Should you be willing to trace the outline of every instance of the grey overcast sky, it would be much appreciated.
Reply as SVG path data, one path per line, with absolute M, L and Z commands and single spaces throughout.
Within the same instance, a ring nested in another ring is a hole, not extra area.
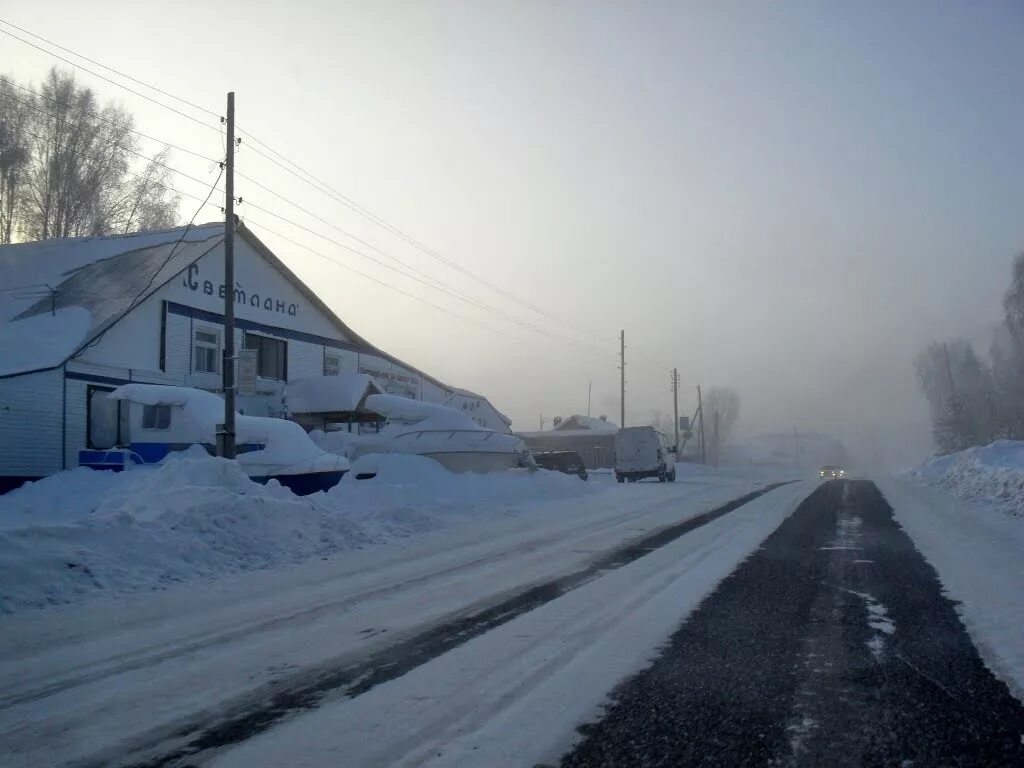
M 926 408 L 915 387 L 911 358 L 930 339 L 963 335 L 987 345 L 1014 253 L 1024 248 L 1024 6 L 1017 0 L 965 2 L 456 2 L 30 2 L 7 0 L 0 17 L 220 113 L 227 90 L 237 91 L 239 124 L 340 191 L 442 254 L 548 313 L 543 316 L 467 278 L 290 177 L 242 145 L 238 168 L 308 209 L 475 299 L 558 336 L 555 340 L 387 271 L 341 248 L 242 205 L 241 214 L 356 329 L 389 351 L 456 385 L 483 392 L 521 428 L 536 428 L 538 417 L 586 411 L 588 380 L 593 382 L 593 413 L 618 415 L 617 331 L 627 332 L 628 420 L 635 424 L 671 407 L 667 367 L 678 365 L 685 390 L 681 411 L 692 410 L 696 383 L 732 385 L 742 397 L 741 430 L 814 429 L 837 435 L 867 464 L 905 465 L 930 448 Z M 222 137 L 83 72 L 78 79 L 134 111 L 141 131 L 213 155 L 219 154 Z M 344 270 L 261 229 L 261 222 L 336 259 L 496 329 L 490 331 L 444 314 Z M 54 59 L 0 35 L 0 72 L 39 82 Z M 240 179 L 239 195 L 343 241 L 351 241 Z M 174 166 L 212 182 L 209 164 L 176 153 Z M 182 179 L 181 190 L 202 195 L 203 187 Z

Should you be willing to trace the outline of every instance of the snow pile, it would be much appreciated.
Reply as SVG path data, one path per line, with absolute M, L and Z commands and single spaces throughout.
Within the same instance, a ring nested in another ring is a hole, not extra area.
M 299 498 L 273 480 L 265 486 L 252 482 L 237 463 L 210 456 L 198 446 L 170 457 L 157 466 L 110 474 L 82 469 L 61 473 L 0 498 L 0 613 L 75 601 L 90 595 L 122 593 L 164 588 L 179 582 L 283 565 L 385 542 L 487 516 L 497 518 L 519 513 L 523 505 L 533 501 L 577 497 L 598 491 L 594 484 L 556 473 L 522 471 L 476 476 L 451 474 L 428 458 L 398 455 L 373 457 L 376 479 L 356 482 L 353 472 L 329 492 Z
M 1024 441 L 999 440 L 987 446 L 970 448 L 964 451 L 930 458 L 910 474 L 918 482 L 948 491 L 959 499 L 990 505 L 1008 514 L 1024 518 Z
M 36 526 L 48 526 L 80 521 L 92 513 L 103 498 L 122 482 L 123 477 L 117 473 L 79 467 L 32 482 L 0 496 L 0 531 Z

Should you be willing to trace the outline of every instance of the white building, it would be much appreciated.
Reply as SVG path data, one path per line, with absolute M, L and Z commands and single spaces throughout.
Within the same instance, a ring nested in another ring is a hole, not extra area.
M 79 449 L 107 449 L 118 442 L 120 414 L 105 394 L 122 383 L 135 382 L 182 385 L 220 392 L 223 339 L 223 224 L 206 224 L 186 231 L 180 228 L 109 237 L 60 240 L 0 246 L 0 492 L 32 479 L 77 465 Z M 254 415 L 275 415 L 287 380 L 320 375 L 370 374 L 378 390 L 460 408 L 488 429 L 508 431 L 509 421 L 480 395 L 445 384 L 373 346 L 350 329 L 249 230 L 240 224 L 235 242 L 235 347 L 258 349 L 257 398 L 239 398 L 239 408 Z

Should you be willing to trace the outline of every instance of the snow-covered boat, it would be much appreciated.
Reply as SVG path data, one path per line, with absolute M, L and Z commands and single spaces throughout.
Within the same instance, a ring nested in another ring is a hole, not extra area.
M 419 401 L 396 395 L 374 394 L 366 397 L 365 408 L 386 418 L 385 427 L 376 435 L 353 435 L 346 432 L 316 432 L 311 434 L 321 447 L 345 454 L 353 461 L 372 454 L 393 453 L 415 454 L 434 459 L 452 472 L 491 472 L 531 465 L 529 454 L 522 440 L 514 435 L 491 430 L 479 425 L 467 414 L 447 406 Z
M 79 465 L 115 470 L 158 463 L 171 453 L 199 443 L 212 453 L 215 446 L 217 425 L 223 422 L 224 401 L 213 393 L 186 387 L 140 384 L 126 384 L 114 390 L 108 397 L 122 402 L 121 447 L 108 450 L 80 450 Z M 264 483 L 274 478 L 299 496 L 333 487 L 350 468 L 346 458 L 319 448 L 298 424 L 282 419 L 237 414 L 236 419 L 237 461 L 253 481 Z

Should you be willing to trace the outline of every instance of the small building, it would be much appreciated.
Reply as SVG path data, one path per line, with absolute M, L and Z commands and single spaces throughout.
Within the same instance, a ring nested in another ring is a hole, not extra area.
M 332 373 L 319 376 L 304 377 L 288 381 L 284 388 L 284 407 L 289 418 L 303 425 L 308 430 L 343 430 L 351 433 L 378 432 L 384 418 L 367 407 L 366 401 L 369 396 L 376 394 L 384 394 L 385 390 L 375 378 L 366 373 Z
M 0 271 L 6 291 L 0 292 L 0 492 L 77 464 L 79 449 L 107 449 L 119 443 L 122 413 L 106 395 L 119 385 L 132 382 L 179 385 L 220 393 L 224 333 L 223 308 L 225 291 L 233 292 L 235 312 L 235 348 L 256 350 L 256 395 L 238 398 L 239 410 L 250 415 L 288 416 L 288 386 L 292 383 L 292 400 L 307 402 L 293 417 L 308 429 L 336 418 L 349 425 L 379 421 L 359 405 L 368 393 L 383 392 L 451 406 L 466 412 L 479 425 L 507 433 L 510 423 L 485 397 L 444 383 L 383 351 L 353 331 L 250 230 L 240 223 L 235 242 L 235 286 L 223 285 L 223 223 L 116 236 L 57 240 L 0 246 Z M 308 410 L 311 392 L 302 393 L 303 380 L 338 376 L 336 402 L 328 404 L 333 410 L 317 413 Z
M 532 452 L 572 450 L 578 452 L 588 469 L 609 468 L 614 466 L 614 438 L 619 429 L 618 425 L 603 418 L 578 415 L 573 415 L 562 420 L 557 421 L 552 430 L 515 433 L 525 442 L 528 449 Z

